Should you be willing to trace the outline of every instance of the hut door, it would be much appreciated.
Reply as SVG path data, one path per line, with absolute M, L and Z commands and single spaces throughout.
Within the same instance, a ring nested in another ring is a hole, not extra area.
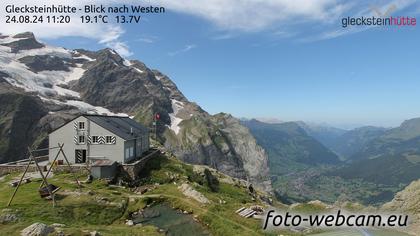
M 84 149 L 76 149 L 75 152 L 75 163 L 85 163 L 86 161 L 86 150 Z

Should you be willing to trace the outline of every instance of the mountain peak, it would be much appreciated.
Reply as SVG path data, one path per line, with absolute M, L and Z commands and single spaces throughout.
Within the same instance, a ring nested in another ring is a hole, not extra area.
M 21 51 L 35 49 L 37 49 L 45 47 L 45 45 L 37 41 L 33 33 L 29 32 L 23 32 L 25 33 L 20 33 L 13 36 L 2 36 L 0 39 L 0 45 L 8 47 L 10 47 L 12 53 L 17 53 Z
M 24 33 L 19 33 L 13 36 L 13 38 L 19 39 L 22 38 L 30 38 L 35 39 L 35 35 L 31 32 L 22 32 Z
M 103 60 L 104 61 L 110 60 L 113 62 L 114 62 L 119 65 L 124 65 L 124 63 L 125 59 L 119 55 L 116 51 L 110 48 L 106 48 L 97 52 L 97 59 L 101 61 Z
M 277 118 L 265 117 L 260 117 L 258 118 L 254 118 L 257 120 L 261 122 L 272 124 L 277 124 L 285 122 Z

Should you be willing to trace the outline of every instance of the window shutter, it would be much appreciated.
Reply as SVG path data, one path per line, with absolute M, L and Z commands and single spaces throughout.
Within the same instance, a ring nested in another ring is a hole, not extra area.
M 101 144 L 105 144 L 105 137 L 103 136 L 99 136 L 98 139 L 98 143 Z
M 92 137 L 90 136 L 88 136 L 87 139 L 88 144 L 91 144 L 92 142 Z
M 74 143 L 77 144 L 78 144 L 78 136 L 74 136 Z
M 111 141 L 112 144 L 116 144 L 116 137 L 114 136 L 112 136 Z
M 74 121 L 74 129 L 77 130 L 78 130 L 78 122 Z

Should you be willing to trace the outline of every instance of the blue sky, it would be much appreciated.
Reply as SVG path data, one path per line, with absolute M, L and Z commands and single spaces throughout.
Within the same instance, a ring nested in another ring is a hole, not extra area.
M 69 48 L 79 48 L 98 49 L 108 46 L 117 48 L 123 46 L 123 52 L 129 59 L 137 59 L 169 76 L 189 99 L 196 102 L 210 113 L 227 112 L 239 117 L 268 117 L 283 120 L 300 120 L 326 123 L 347 128 L 362 125 L 396 126 L 405 119 L 420 117 L 420 82 L 419 49 L 420 35 L 418 27 L 392 28 L 341 28 L 341 17 L 371 15 L 371 9 L 361 1 L 350 5 L 335 0 L 331 5 L 322 6 L 326 1 L 319 1 L 309 10 L 285 1 L 270 1 L 283 3 L 280 7 L 292 9 L 285 12 L 287 18 L 265 18 L 250 14 L 245 21 L 241 13 L 228 11 L 229 17 L 207 11 L 206 6 L 199 6 L 193 11 L 185 10 L 179 6 L 168 6 L 166 14 L 148 16 L 139 24 L 118 26 L 117 40 L 109 41 L 91 36 L 67 34 L 50 36 L 41 34 L 42 41 Z M 394 3 L 398 10 L 391 15 L 417 16 L 420 11 L 417 3 L 412 1 L 377 1 L 380 11 L 385 10 Z M 249 9 L 243 8 L 247 14 Z

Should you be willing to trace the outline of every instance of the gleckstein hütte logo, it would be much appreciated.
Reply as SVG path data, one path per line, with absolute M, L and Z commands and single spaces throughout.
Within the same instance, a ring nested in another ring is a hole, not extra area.
M 397 6 L 395 4 L 391 4 L 385 11 L 381 11 L 380 7 L 374 6 L 370 7 L 373 14 L 372 16 L 348 17 L 344 17 L 341 19 L 342 27 L 345 28 L 352 26 L 370 26 L 403 27 L 409 26 L 413 27 L 416 26 L 416 18 L 408 16 L 392 16 L 391 14 L 397 10 Z

